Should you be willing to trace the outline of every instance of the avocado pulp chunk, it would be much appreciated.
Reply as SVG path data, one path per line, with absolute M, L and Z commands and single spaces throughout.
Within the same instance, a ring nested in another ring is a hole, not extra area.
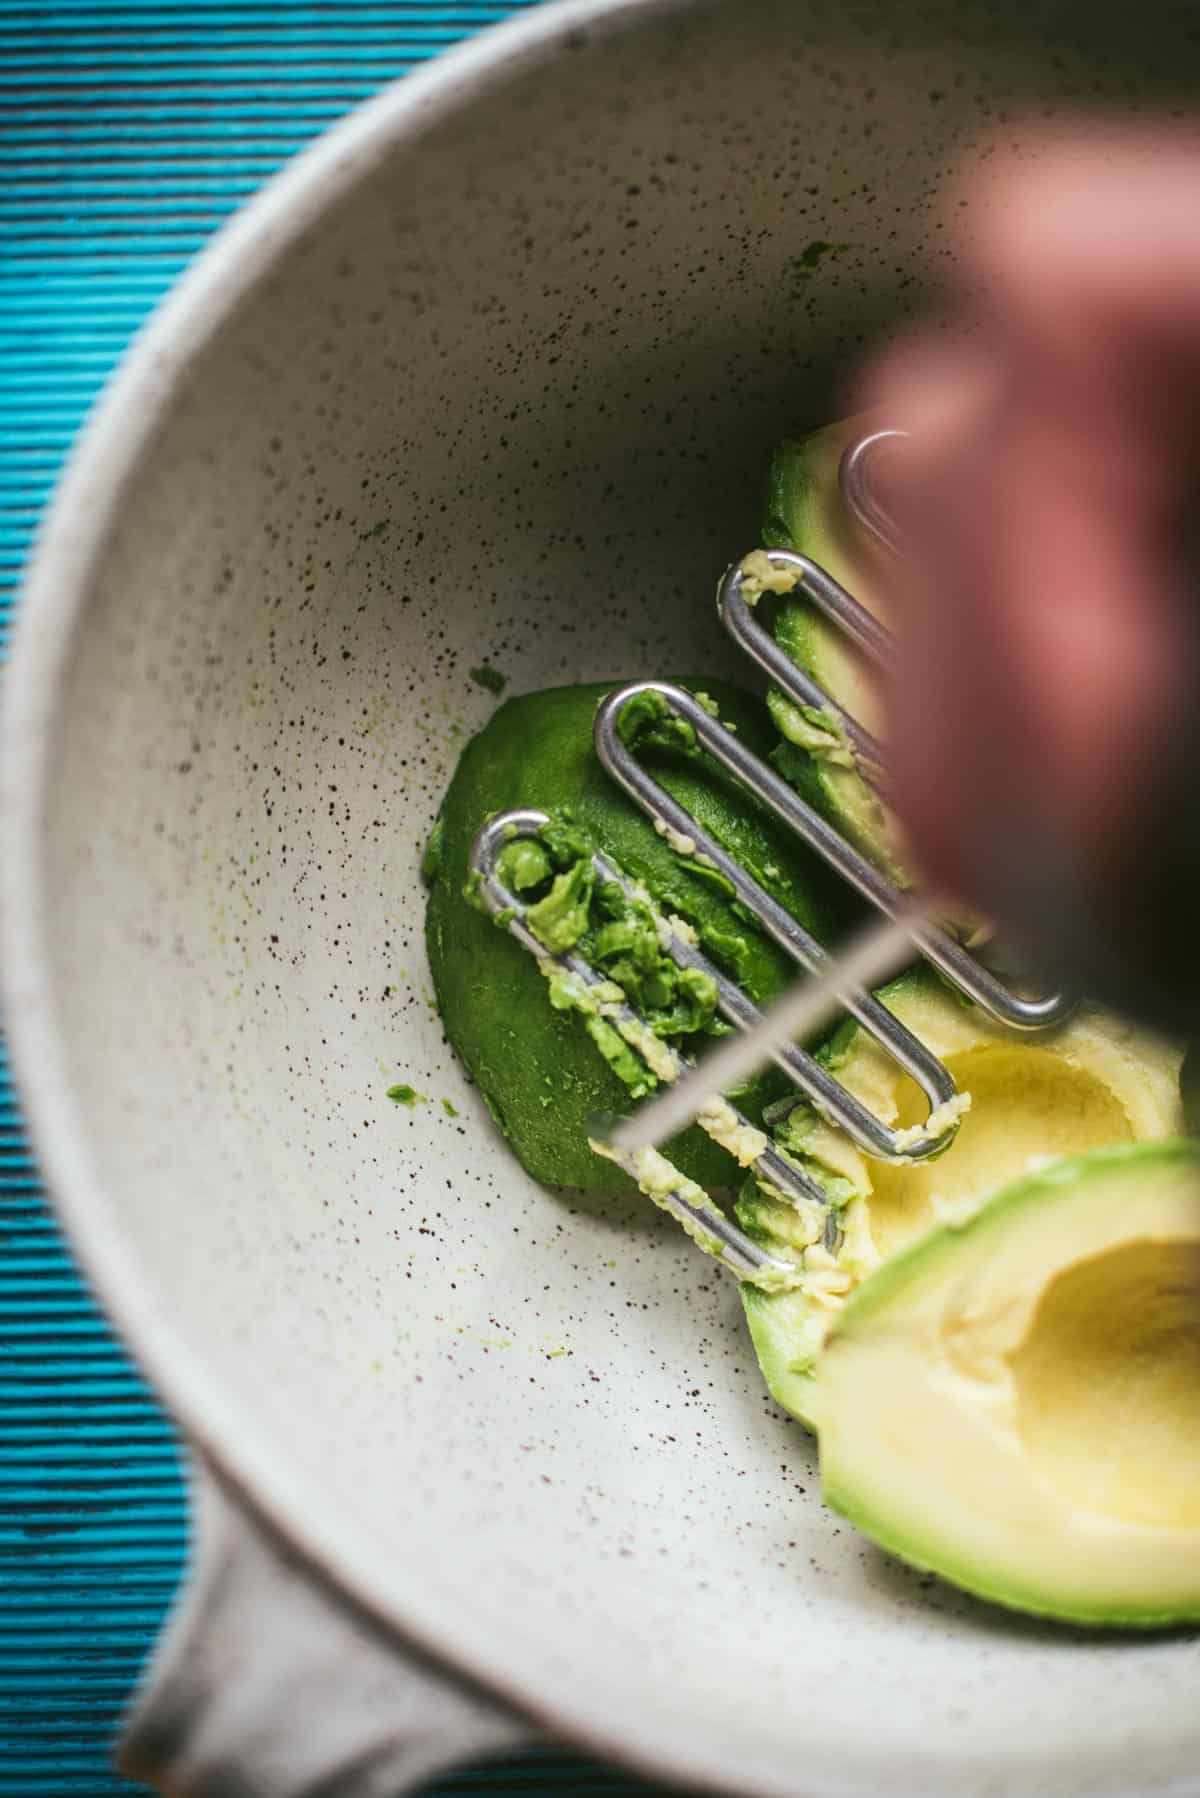
M 990 1600 L 1079 1623 L 1147 1627 L 1200 1620 L 1200 1146 L 1172 1141 L 1096 1150 L 1000 1190 L 968 1223 L 935 1229 L 890 1261 L 847 1302 L 828 1335 L 812 1397 L 826 1499 L 885 1548 Z
M 1180 1050 L 1092 1005 L 1084 1005 L 1070 1022 L 1045 1039 L 1018 1039 L 993 1027 L 975 1008 L 963 1005 L 930 970 L 913 969 L 879 993 L 883 1003 L 946 1064 L 970 1103 L 948 1148 L 935 1158 L 911 1164 L 886 1164 L 863 1157 L 841 1131 L 820 1124 L 806 1106 L 798 1106 L 780 1140 L 791 1140 L 802 1163 L 840 1205 L 844 1242 L 833 1259 L 800 1225 L 796 1211 L 747 1182 L 737 1201 L 738 1220 L 766 1249 L 813 1271 L 795 1290 L 770 1294 L 743 1287 L 743 1304 L 762 1373 L 775 1399 L 803 1421 L 810 1421 L 814 1375 L 826 1336 L 852 1293 L 893 1257 L 944 1221 L 958 1219 L 986 1201 L 989 1194 L 1044 1160 L 1074 1155 L 1091 1148 L 1173 1136 L 1183 1127 L 1178 1082 Z M 928 1103 L 908 1075 L 864 1032 L 852 1025 L 835 1034 L 825 1055 L 838 1079 L 884 1121 L 903 1126 L 924 1120 Z
M 694 927 L 704 952 L 760 1004 L 769 1003 L 794 978 L 795 967 L 735 904 L 722 877 L 673 845 L 610 779 L 593 753 L 592 728 L 596 707 L 617 681 L 549 690 L 509 699 L 461 755 L 429 842 L 426 942 L 438 1006 L 448 1039 L 467 1067 L 510 1145 L 529 1173 L 546 1184 L 603 1189 L 633 1186 L 627 1175 L 589 1149 L 587 1136 L 596 1116 L 624 1113 L 638 1088 L 639 1057 L 547 983 L 531 954 L 481 912 L 467 892 L 469 847 L 485 818 L 515 807 L 536 807 L 554 815 L 547 844 L 514 844 L 515 866 L 505 871 L 537 914 L 546 947 L 585 949 L 602 972 L 621 982 L 663 1042 L 696 1053 L 717 1029 L 710 996 L 674 975 L 643 923 L 590 882 L 590 849 L 601 849 L 629 879 L 641 882 L 659 909 Z M 814 935 L 826 940 L 846 901 L 826 869 L 680 733 L 641 706 L 637 757 L 688 811 Z M 694 1127 L 666 1150 L 680 1172 L 710 1189 L 728 1188 L 741 1176 L 734 1158 Z M 727 684 L 703 680 L 680 683 L 707 695 L 746 745 L 764 756 L 773 739 L 759 700 Z M 765 1105 L 787 1089 L 784 1077 L 769 1069 L 736 1095 L 740 1107 L 756 1125 Z

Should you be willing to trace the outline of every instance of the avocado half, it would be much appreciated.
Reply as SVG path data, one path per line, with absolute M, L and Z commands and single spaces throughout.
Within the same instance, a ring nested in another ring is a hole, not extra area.
M 821 1357 L 812 1403 L 826 1501 L 881 1546 L 977 1595 L 1021 1610 L 1086 1625 L 1159 1626 L 1200 1621 L 1200 1144 L 1175 1142 L 1104 1149 L 1056 1165 L 1005 1188 L 968 1222 L 938 1228 L 887 1262 L 841 1309 Z
M 817 562 L 875 616 L 880 616 L 880 549 L 852 516 L 842 497 L 838 476 L 843 451 L 870 423 L 862 416 L 837 423 L 802 439 L 784 441 L 775 452 L 769 473 L 763 523 L 764 546 L 794 550 Z M 771 758 L 782 775 L 871 861 L 898 884 L 907 884 L 898 847 L 898 827 L 858 768 L 834 713 L 824 720 L 810 708 L 799 708 L 778 689 L 771 689 L 767 704 L 781 740 Z M 878 703 L 874 686 L 856 650 L 802 594 L 784 599 L 775 610 L 771 629 L 780 647 L 861 725 L 877 733 Z
M 630 879 L 641 881 L 660 909 L 690 923 L 706 952 L 760 1004 L 770 1003 L 795 977 L 795 966 L 744 916 L 718 873 L 677 852 L 606 774 L 592 750 L 592 724 L 599 702 L 618 682 L 551 689 L 509 699 L 465 748 L 445 797 L 427 851 L 426 943 L 437 1001 L 448 1039 L 462 1059 L 515 1153 L 531 1176 L 548 1184 L 606 1189 L 633 1184 L 621 1170 L 593 1153 L 586 1140 L 596 1117 L 626 1112 L 632 1094 L 576 1013 L 557 1008 L 533 957 L 478 909 L 468 894 L 468 854 L 476 832 L 487 817 L 515 807 L 537 807 L 553 814 L 569 836 L 603 850 Z M 844 901 L 828 872 L 733 783 L 709 756 L 650 729 L 638 743 L 639 758 L 677 800 L 819 940 L 827 939 Z M 708 1189 L 729 1188 L 741 1175 L 730 1154 L 693 1126 L 666 1149 L 678 1170 Z M 703 680 L 680 683 L 708 696 L 745 744 L 765 756 L 772 738 L 759 700 L 725 683 Z M 787 1088 L 782 1076 L 770 1069 L 733 1096 L 752 1123 L 758 1124 L 764 1106 Z M 705 1040 L 684 1031 L 667 1036 L 673 1046 L 696 1053 Z M 607 925 L 628 923 L 593 914 L 592 943 Z M 537 887 L 521 897 L 539 900 Z
M 937 1158 L 909 1165 L 867 1160 L 840 1130 L 821 1121 L 806 1105 L 798 1105 L 776 1132 L 776 1140 L 824 1186 L 840 1209 L 845 1235 L 836 1256 L 812 1241 L 812 1222 L 748 1181 L 735 1206 L 743 1228 L 773 1252 L 801 1263 L 808 1276 L 795 1290 L 771 1293 L 745 1284 L 741 1292 L 752 1340 L 767 1385 L 779 1404 L 806 1423 L 813 1419 L 814 1385 L 827 1338 L 856 1289 L 877 1279 L 895 1256 L 946 1220 L 962 1219 L 994 1192 L 1044 1159 L 1070 1157 L 1092 1148 L 1167 1138 L 1183 1131 L 1179 1078 L 1182 1050 L 1093 1005 L 1084 1005 L 1061 1029 L 1044 1038 L 1022 1038 L 1002 1031 L 948 990 L 933 972 L 923 966 L 908 972 L 877 996 L 944 1063 L 971 1101 L 948 1148 Z M 847 1089 L 887 1123 L 902 1127 L 923 1121 L 928 1105 L 909 1075 L 858 1026 L 849 1021 L 829 1041 L 821 1055 Z

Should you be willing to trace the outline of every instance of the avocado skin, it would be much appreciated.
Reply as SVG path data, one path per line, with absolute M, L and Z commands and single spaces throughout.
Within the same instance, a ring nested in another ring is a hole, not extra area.
M 600 767 L 591 744 L 595 707 L 618 681 L 547 690 L 509 699 L 464 750 L 439 813 L 426 916 L 426 942 L 437 1002 L 447 1034 L 525 1169 L 542 1183 L 609 1190 L 634 1186 L 627 1176 L 587 1148 L 587 1132 L 597 1117 L 629 1110 L 629 1094 L 590 1042 L 578 1017 L 551 1009 L 545 980 L 529 953 L 474 906 L 465 895 L 470 845 L 483 820 L 515 806 L 570 811 L 574 821 L 631 877 L 643 880 L 661 909 L 686 917 L 716 961 L 714 938 L 736 945 L 737 966 L 722 962 L 755 1001 L 767 1003 L 795 978 L 795 964 L 742 918 L 712 880 L 690 870 Z M 826 941 L 842 920 L 844 900 L 828 872 L 765 815 L 709 758 L 646 745 L 637 754 L 668 790 L 750 872 L 779 871 L 766 885 L 811 934 Z M 710 696 L 747 746 L 765 756 L 773 740 L 759 700 L 719 681 L 696 679 L 679 683 Z M 738 1172 L 729 1156 L 694 1126 L 665 1149 L 683 1173 L 710 1189 L 734 1185 Z M 757 1124 L 764 1105 L 786 1088 L 782 1076 L 770 1069 L 736 1096 L 740 1108 Z
M 839 468 L 844 449 L 866 428 L 866 418 L 843 420 L 802 439 L 781 442 L 772 458 L 764 495 L 761 531 L 766 547 L 796 551 L 812 560 L 871 612 L 877 611 L 877 556 L 840 495 Z M 782 693 L 773 690 L 769 701 L 781 738 L 771 758 L 780 775 L 890 880 L 901 886 L 909 885 L 884 807 L 860 771 L 830 760 L 791 740 L 784 714 L 791 709 Z M 872 719 L 861 710 L 868 700 L 850 669 L 856 660 L 848 643 L 809 599 L 801 593 L 785 598 L 774 609 L 770 628 L 779 646 L 797 667 L 815 679 L 831 699 L 869 726 Z

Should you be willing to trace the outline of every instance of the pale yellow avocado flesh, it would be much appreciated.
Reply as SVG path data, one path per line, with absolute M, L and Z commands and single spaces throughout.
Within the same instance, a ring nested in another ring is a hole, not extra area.
M 1015 1607 L 1080 1623 L 1151 1627 L 1200 1619 L 1200 1145 L 1177 1142 L 1102 1150 L 1044 1171 L 1003 1191 L 965 1225 L 942 1227 L 887 1263 L 842 1309 L 822 1353 L 809 1406 L 819 1434 L 822 1478 L 827 1502 L 880 1545 L 978 1595 Z
M 807 1247 L 813 1228 L 791 1208 L 758 1192 L 744 1192 L 738 1203 L 738 1218 L 763 1244 L 812 1268 L 811 1280 L 791 1292 L 742 1291 L 747 1320 L 764 1376 L 775 1399 L 803 1421 L 811 1421 L 813 1378 L 826 1337 L 851 1294 L 891 1258 L 944 1221 L 962 1219 L 998 1189 L 1049 1159 L 1073 1156 L 1093 1148 L 1173 1137 L 1183 1130 L 1179 1085 L 1180 1049 L 1104 1011 L 1085 1004 L 1067 1025 L 1047 1038 L 1016 1038 L 992 1026 L 976 1009 L 962 1004 L 926 969 L 903 976 L 879 997 L 946 1065 L 971 1102 L 951 1146 L 935 1160 L 896 1166 L 867 1160 L 840 1131 L 814 1122 L 803 1163 L 820 1181 L 840 1180 L 854 1192 L 843 1207 L 844 1240 L 832 1266 L 821 1247 Z M 863 1031 L 855 1031 L 834 1072 L 881 1120 L 902 1126 L 924 1120 L 928 1104 L 911 1079 Z

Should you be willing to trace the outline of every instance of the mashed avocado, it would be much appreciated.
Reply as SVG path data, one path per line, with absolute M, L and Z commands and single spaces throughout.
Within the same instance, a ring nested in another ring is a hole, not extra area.
M 794 966 L 759 930 L 733 898 L 723 877 L 683 845 L 671 843 L 613 784 L 592 753 L 592 723 L 597 704 L 617 682 L 557 689 L 509 699 L 464 750 L 431 836 L 426 940 L 439 1008 L 446 1031 L 520 1160 L 532 1176 L 550 1184 L 605 1188 L 629 1184 L 628 1177 L 588 1147 L 587 1132 L 595 1117 L 620 1112 L 654 1081 L 653 1071 L 604 1017 L 603 1003 L 556 978 L 548 983 L 530 955 L 478 909 L 467 890 L 469 846 L 485 818 L 511 808 L 536 807 L 552 815 L 538 842 L 518 838 L 505 853 L 504 878 L 529 908 L 529 925 L 548 952 L 578 947 L 646 1019 L 650 1041 L 669 1051 L 697 1049 L 718 1030 L 710 982 L 700 973 L 678 970 L 662 952 L 648 906 L 593 878 L 590 851 L 600 848 L 679 931 L 692 933 L 707 955 L 758 1003 L 769 1003 L 794 977 Z M 825 938 L 840 928 L 845 900 L 825 869 L 760 809 L 696 747 L 692 733 L 648 694 L 622 718 L 622 728 L 636 738 L 638 755 L 676 799 L 816 937 Z M 730 1188 L 741 1177 L 737 1159 L 699 1129 L 691 1129 L 665 1151 L 683 1175 L 710 1189 Z M 773 740 L 760 703 L 741 690 L 710 681 L 689 682 L 753 750 L 765 755 Z M 733 1097 L 753 1125 L 787 1085 L 773 1069 Z

